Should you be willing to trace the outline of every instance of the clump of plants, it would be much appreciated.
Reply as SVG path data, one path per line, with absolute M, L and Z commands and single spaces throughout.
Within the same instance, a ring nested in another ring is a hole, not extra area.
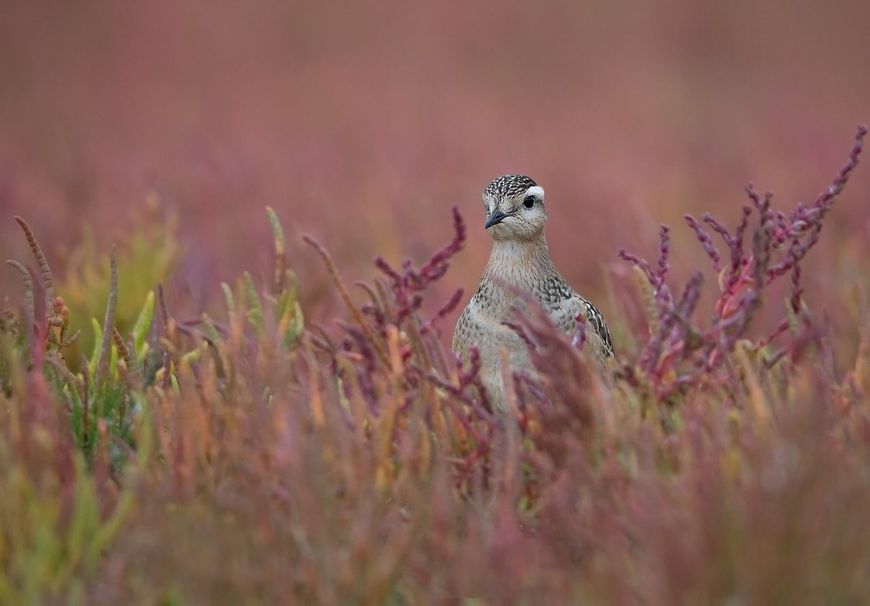
M 661 227 L 659 257 L 655 265 L 622 249 L 619 255 L 636 269 L 646 306 L 650 338 L 635 362 L 623 369 L 623 377 L 633 384 L 643 383 L 659 399 L 666 400 L 693 387 L 727 383 L 730 371 L 729 356 L 740 343 L 740 360 L 747 355 L 760 355 L 764 371 L 769 371 L 786 357 L 797 358 L 812 339 L 815 329 L 809 311 L 803 300 L 802 261 L 819 240 L 825 219 L 858 163 L 867 129 L 863 126 L 858 129 L 848 160 L 828 187 L 810 204 L 799 203 L 789 211 L 774 209 L 772 192 L 760 195 L 751 184 L 745 188 L 750 204 L 744 205 L 737 225 L 731 229 L 707 212 L 700 219 L 685 214 L 685 221 L 694 232 L 715 273 L 718 291 L 709 321 L 703 327 L 696 318 L 705 271 L 696 269 L 677 295 L 672 292 L 667 282 L 671 249 L 668 226 Z M 788 279 L 790 293 L 782 318 L 771 333 L 755 338 L 751 338 L 750 325 L 776 282 Z M 793 337 L 790 345 L 771 349 L 776 340 L 788 332 Z M 726 252 L 724 258 L 713 238 L 719 239 Z
M 825 363 L 830 335 L 819 329 L 802 286 L 802 263 L 821 235 L 824 221 L 857 164 L 866 130 L 861 128 L 844 169 L 814 203 L 781 212 L 753 189 L 734 229 L 711 216 L 685 218 L 712 264 L 718 290 L 708 320 L 699 319 L 703 269 L 676 290 L 667 279 L 675 255 L 665 227 L 656 264 L 623 252 L 637 276 L 640 295 L 628 303 L 644 311 L 649 337 L 639 351 L 619 350 L 614 377 L 603 376 L 584 357 L 581 338 L 569 340 L 533 309 L 515 328 L 528 340 L 533 368 L 511 374 L 507 411 L 494 412 L 478 377 L 478 356 L 463 364 L 444 347 L 440 332 L 463 293 L 424 305 L 434 283 L 443 280 L 465 241 L 464 221 L 454 208 L 452 238 L 422 264 L 377 259 L 378 278 L 348 286 L 325 247 L 310 236 L 304 239 L 321 258 L 347 311 L 329 327 L 305 323 L 279 217 L 267 209 L 275 241 L 273 270 L 261 284 L 248 273 L 222 286 L 222 311 L 186 319 L 169 307 L 158 284 L 143 296 L 135 322 L 121 329 L 116 309 L 123 292 L 114 255 L 109 261 L 105 311 L 91 329 L 94 345 L 87 359 L 76 359 L 72 313 L 30 226 L 18 218 L 36 266 L 10 261 L 23 283 L 21 302 L 0 317 L 0 603 L 420 603 L 464 601 L 471 603 L 857 603 L 870 588 L 868 446 L 870 371 L 870 326 L 865 309 L 860 351 L 847 373 Z M 780 305 L 769 288 L 784 279 L 790 287 L 780 322 L 767 334 L 753 326 L 762 311 Z

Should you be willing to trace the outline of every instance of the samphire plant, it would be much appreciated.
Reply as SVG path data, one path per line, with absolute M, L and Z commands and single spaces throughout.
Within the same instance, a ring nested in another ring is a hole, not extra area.
M 821 236 L 822 225 L 858 162 L 866 129 L 860 128 L 847 164 L 814 203 L 781 212 L 753 189 L 734 230 L 710 216 L 686 218 L 716 273 L 713 309 L 699 320 L 703 269 L 677 289 L 666 279 L 675 256 L 665 227 L 656 264 L 623 252 L 638 278 L 649 337 L 639 351 L 620 350 L 612 380 L 587 363 L 578 339 L 567 339 L 534 310 L 516 327 L 527 339 L 534 368 L 509 375 L 508 410 L 493 412 L 478 378 L 478 357 L 463 366 L 444 346 L 439 333 L 462 293 L 430 307 L 422 303 L 465 243 L 464 222 L 454 209 L 452 239 L 422 264 L 376 260 L 379 276 L 352 295 L 325 247 L 309 236 L 305 239 L 322 258 L 347 311 L 330 327 L 305 324 L 279 218 L 268 208 L 275 244 L 273 271 L 262 285 L 246 272 L 234 284 L 222 284 L 222 313 L 183 319 L 170 310 L 159 284 L 145 295 L 138 317 L 126 331 L 118 327 L 116 311 L 124 284 L 111 257 L 105 311 L 92 328 L 94 347 L 87 360 L 73 360 L 71 314 L 33 231 L 18 218 L 37 268 L 10 261 L 23 280 L 22 303 L 0 317 L 0 603 L 506 603 L 858 603 L 869 591 L 870 449 L 870 318 L 864 309 L 860 350 L 845 373 L 824 362 L 832 336 L 818 328 L 802 286 L 803 260 Z M 774 331 L 756 336 L 752 324 L 762 311 L 781 305 L 768 290 L 781 279 L 790 282 L 788 302 Z

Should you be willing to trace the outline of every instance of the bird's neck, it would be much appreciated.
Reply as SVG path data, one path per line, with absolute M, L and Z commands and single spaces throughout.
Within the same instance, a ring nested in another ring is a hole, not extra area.
M 555 273 L 555 268 L 550 256 L 545 236 L 541 234 L 533 239 L 527 240 L 508 239 L 502 240 L 494 240 L 489 260 L 484 273 L 484 278 L 493 278 L 522 286 L 532 280 Z

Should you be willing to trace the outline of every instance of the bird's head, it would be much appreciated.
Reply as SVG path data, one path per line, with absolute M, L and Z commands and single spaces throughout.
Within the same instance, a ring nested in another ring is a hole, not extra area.
M 544 205 L 544 190 L 529 177 L 521 175 L 506 175 L 495 179 L 487 185 L 482 196 L 486 217 L 484 226 L 495 240 L 533 240 L 542 234 L 547 217 Z

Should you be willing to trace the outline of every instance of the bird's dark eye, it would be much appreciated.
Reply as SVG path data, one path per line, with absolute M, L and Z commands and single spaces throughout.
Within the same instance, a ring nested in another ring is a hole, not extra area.
M 523 204 L 526 208 L 530 208 L 534 205 L 535 201 L 535 197 L 532 195 L 530 195 L 524 198 Z

